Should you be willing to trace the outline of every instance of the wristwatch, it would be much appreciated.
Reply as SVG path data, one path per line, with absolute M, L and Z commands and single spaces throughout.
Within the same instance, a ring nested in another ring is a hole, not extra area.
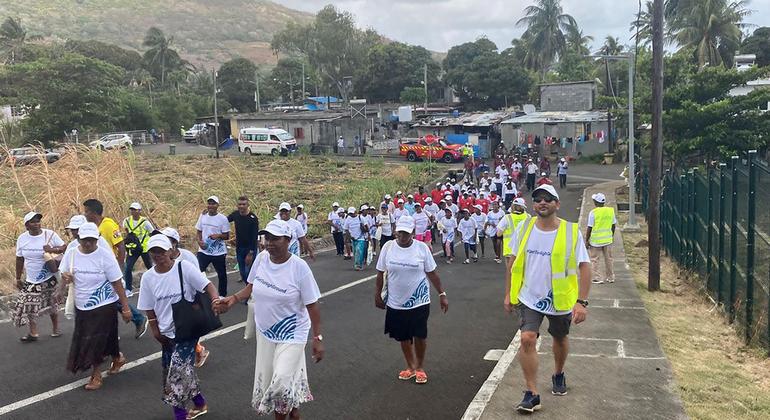
M 589 303 L 588 300 L 586 300 L 578 299 L 577 302 L 578 303 L 582 305 L 584 307 L 588 307 Z
M 318 341 L 321 342 L 323 341 L 323 337 L 320 333 L 319 335 L 313 337 L 313 339 Z

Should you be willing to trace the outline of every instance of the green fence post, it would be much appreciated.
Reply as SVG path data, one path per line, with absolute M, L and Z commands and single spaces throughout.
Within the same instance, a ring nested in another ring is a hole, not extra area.
M 738 232 L 737 213 L 738 166 L 739 156 L 731 156 L 731 209 L 730 232 L 730 273 L 729 306 L 729 323 L 734 322 L 736 314 L 735 302 L 737 277 L 737 236 Z
M 669 202 L 671 195 L 671 190 L 672 186 L 670 180 L 670 170 L 667 169 L 663 177 L 662 197 L 660 203 L 660 212 L 661 232 L 663 243 L 663 248 L 669 257 L 672 255 L 670 245 L 671 238 L 670 227 L 670 207 Z
M 697 225 L 697 215 L 696 206 L 698 202 L 697 199 L 698 196 L 697 191 L 696 184 L 698 173 L 697 168 L 693 168 L 690 174 L 690 193 L 688 197 L 689 201 L 689 236 L 690 244 L 689 248 L 690 252 L 689 256 L 690 258 L 690 269 L 695 270 L 697 266 L 697 249 L 696 242 L 697 244 L 696 235 L 698 226 Z
M 706 225 L 707 239 L 706 250 L 705 254 L 706 258 L 706 284 L 707 288 L 710 283 L 710 279 L 712 275 L 712 270 L 713 232 L 713 189 L 712 184 L 713 168 L 709 167 L 706 174 L 707 190 L 707 202 L 708 204 Z
M 688 236 L 687 216 L 689 200 L 688 193 L 689 195 L 689 185 L 686 174 L 682 174 L 680 177 L 680 183 L 681 189 L 679 210 L 680 216 L 679 220 L 680 250 L 679 263 L 687 268 L 688 256 L 689 239 Z
M 719 163 L 720 171 L 719 213 L 719 222 L 718 257 L 718 268 L 717 291 L 717 302 L 722 303 L 724 297 L 722 294 L 722 286 L 725 279 L 723 275 L 725 263 L 725 222 L 726 196 L 725 192 L 726 184 L 726 177 L 727 165 L 724 163 Z
M 755 234 L 756 212 L 756 199 L 755 195 L 756 189 L 756 178 L 755 170 L 757 150 L 750 150 L 748 153 L 748 169 L 749 173 L 748 186 L 748 192 L 747 239 L 746 288 L 746 341 L 750 342 L 752 337 L 753 309 L 753 301 L 755 274 L 754 261 L 755 263 Z

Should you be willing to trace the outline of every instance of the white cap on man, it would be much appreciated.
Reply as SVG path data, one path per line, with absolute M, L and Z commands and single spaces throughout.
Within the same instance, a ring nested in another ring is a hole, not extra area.
M 350 207 L 347 209 L 347 213 L 349 214 L 353 214 L 357 212 L 356 211 L 355 207 Z
M 291 229 L 288 224 L 288 223 L 283 220 L 277 219 L 273 219 L 263 229 L 258 232 L 261 235 L 270 234 L 274 236 L 282 236 L 292 238 Z
M 177 230 L 171 227 L 165 227 L 167 228 L 163 228 L 160 232 L 164 235 L 171 239 L 175 240 L 178 244 L 180 242 L 180 238 L 179 234 Z
M 291 211 L 291 206 L 289 203 L 285 202 L 284 202 L 279 205 L 279 211 L 284 210 Z
M 81 215 L 74 215 L 70 220 L 68 224 L 65 228 L 68 229 L 74 229 L 72 230 L 78 229 L 84 224 L 88 221 L 87 220 L 85 216 Z
M 545 184 L 536 188 L 533 192 L 532 196 L 534 197 L 538 191 L 545 191 L 555 198 L 558 202 L 559 200 L 559 196 L 552 184 Z
M 603 193 L 599 192 L 600 193 L 593 194 L 592 197 L 593 201 L 597 202 L 598 203 L 606 203 L 606 197 Z
M 392 198 L 390 194 L 386 194 L 384 197 L 384 199 L 388 200 Z
M 142 210 L 142 208 L 141 204 L 137 202 L 134 202 L 130 204 L 129 209 L 140 210 Z
M 40 216 L 40 218 L 42 218 L 42 214 L 38 212 L 32 211 L 31 211 L 24 215 L 23 221 L 25 225 L 34 218 L 38 216 Z
M 339 207 L 339 203 L 338 202 L 334 202 L 332 205 L 332 207 Z
M 514 199 L 512 203 L 514 205 L 518 205 L 522 207 L 527 208 L 526 202 L 525 202 L 524 198 L 520 197 L 518 197 Z
M 80 239 L 90 238 L 95 239 L 99 239 L 99 234 L 98 227 L 93 223 L 87 222 L 82 224 L 78 230 L 78 235 Z
M 369 209 L 369 206 L 368 206 L 364 204 L 360 208 L 361 211 L 365 211 Z
M 218 204 L 220 203 L 220 202 L 219 198 L 215 195 L 211 195 L 213 196 L 208 197 L 207 202 L 209 201 L 213 201 Z
M 411 233 L 413 232 L 415 226 L 415 222 L 413 217 L 406 215 L 400 217 L 396 224 L 396 231 Z

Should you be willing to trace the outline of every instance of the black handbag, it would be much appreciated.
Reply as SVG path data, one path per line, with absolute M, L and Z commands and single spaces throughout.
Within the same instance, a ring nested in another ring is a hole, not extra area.
M 182 262 L 178 262 L 178 268 L 181 296 L 180 301 L 172 304 L 172 310 L 175 329 L 175 341 L 185 341 L 197 339 L 221 327 L 222 324 L 218 316 L 214 313 L 210 296 L 207 292 L 196 292 L 194 299 L 191 303 L 185 299 L 182 270 Z

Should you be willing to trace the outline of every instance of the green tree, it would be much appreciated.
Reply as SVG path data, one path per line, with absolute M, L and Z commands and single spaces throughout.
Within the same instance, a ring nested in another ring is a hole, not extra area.
M 266 83 L 260 86 L 264 93 L 264 98 L 271 98 L 276 99 L 279 97 L 283 98 L 283 102 L 290 102 L 292 99 L 294 104 L 299 103 L 303 97 L 302 88 L 303 60 L 297 57 L 291 57 L 287 58 L 281 58 L 271 72 Z M 305 88 L 307 89 L 318 84 L 320 79 L 319 77 L 309 64 L 304 63 L 305 83 Z
M 561 55 L 567 50 L 567 42 L 565 33 L 576 30 L 577 23 L 571 15 L 563 13 L 560 0 L 536 0 L 535 4 L 524 9 L 525 16 L 517 21 L 516 25 L 526 25 L 526 29 L 522 37 L 526 40 L 529 46 L 530 62 L 531 68 L 539 70 L 544 77 L 549 66 Z
M 728 67 L 732 65 L 733 55 L 740 45 L 744 18 L 751 13 L 746 7 L 748 3 L 744 0 L 673 0 L 669 3 L 670 23 L 674 38 L 681 47 L 694 47 L 697 60 L 700 68 L 707 66 L 718 66 L 724 64 Z
M 759 66 L 766 66 L 770 65 L 770 27 L 762 27 L 755 30 L 753 34 L 745 39 L 742 44 L 740 49 L 741 53 L 748 54 L 756 54 L 756 64 Z
M 252 112 L 256 110 L 256 106 L 254 100 L 254 93 L 256 88 L 255 77 L 257 72 L 257 68 L 255 64 L 246 58 L 239 57 L 231 60 L 223 64 L 218 71 L 218 83 L 221 88 L 223 96 L 240 112 Z
M 80 54 L 87 57 L 98 59 L 111 64 L 121 67 L 129 72 L 140 69 L 142 65 L 142 56 L 138 52 L 119 47 L 119 46 L 95 40 L 71 40 L 66 41 L 64 46 L 66 50 Z
M 429 51 L 422 47 L 393 42 L 393 43 L 376 45 L 370 49 L 367 55 L 365 67 L 359 83 L 356 89 L 357 93 L 368 98 L 371 102 L 398 101 L 400 93 L 410 86 L 418 86 L 423 82 L 424 74 L 423 69 L 427 64 L 428 82 L 429 88 L 433 87 L 430 97 L 436 97 L 435 88 L 440 87 L 439 77 L 441 72 L 439 63 L 433 60 Z
M 594 39 L 592 36 L 586 36 L 581 29 L 576 26 L 569 26 L 566 33 L 567 51 L 576 53 L 580 55 L 586 55 L 590 54 L 589 45 Z
M 149 49 L 144 53 L 143 57 L 146 67 L 155 78 L 160 80 L 161 86 L 166 86 L 166 77 L 169 72 L 176 71 L 192 70 L 193 69 L 191 64 L 179 56 L 178 52 L 173 49 L 174 37 L 166 37 L 162 30 L 152 26 L 148 30 L 143 41 L 143 45 Z
M 0 26 L 0 51 L 4 56 L 4 64 L 13 64 L 23 59 L 23 53 L 25 45 L 28 41 L 32 41 L 40 39 L 40 37 L 29 35 L 22 25 L 21 20 L 8 17 Z
M 30 63 L 22 63 L 0 69 L 0 76 L 14 91 L 20 103 L 30 105 L 28 117 L 24 121 L 24 126 L 31 139 L 47 142 L 61 138 L 64 132 L 76 128 L 82 131 L 93 130 L 100 131 L 115 128 L 119 120 L 119 105 L 113 98 L 118 91 L 123 79 L 123 70 L 119 67 L 74 53 L 66 53 L 57 58 L 45 57 Z
M 343 100 L 347 101 L 350 90 L 347 80 L 357 79 L 363 70 L 366 55 L 370 48 L 380 42 L 380 36 L 375 32 L 371 30 L 362 31 L 356 28 L 354 18 L 350 13 L 338 11 L 334 6 L 328 5 L 318 12 L 314 21 L 308 25 L 295 24 L 291 23 L 282 31 L 274 35 L 271 46 L 274 51 L 301 55 L 323 77 L 324 82 L 334 86 Z
M 605 39 L 604 43 L 600 49 L 599 48 L 599 53 L 603 55 L 619 55 L 624 52 L 624 48 L 617 37 L 613 37 L 608 35 Z
M 420 87 L 405 87 L 400 93 L 399 98 L 400 102 L 413 105 L 419 104 L 423 103 L 426 99 L 425 95 L 424 88 Z
M 556 66 L 554 75 L 549 74 L 549 81 L 556 82 L 578 81 L 593 80 L 595 69 L 590 59 L 579 53 L 570 51 L 566 53 L 559 61 Z

